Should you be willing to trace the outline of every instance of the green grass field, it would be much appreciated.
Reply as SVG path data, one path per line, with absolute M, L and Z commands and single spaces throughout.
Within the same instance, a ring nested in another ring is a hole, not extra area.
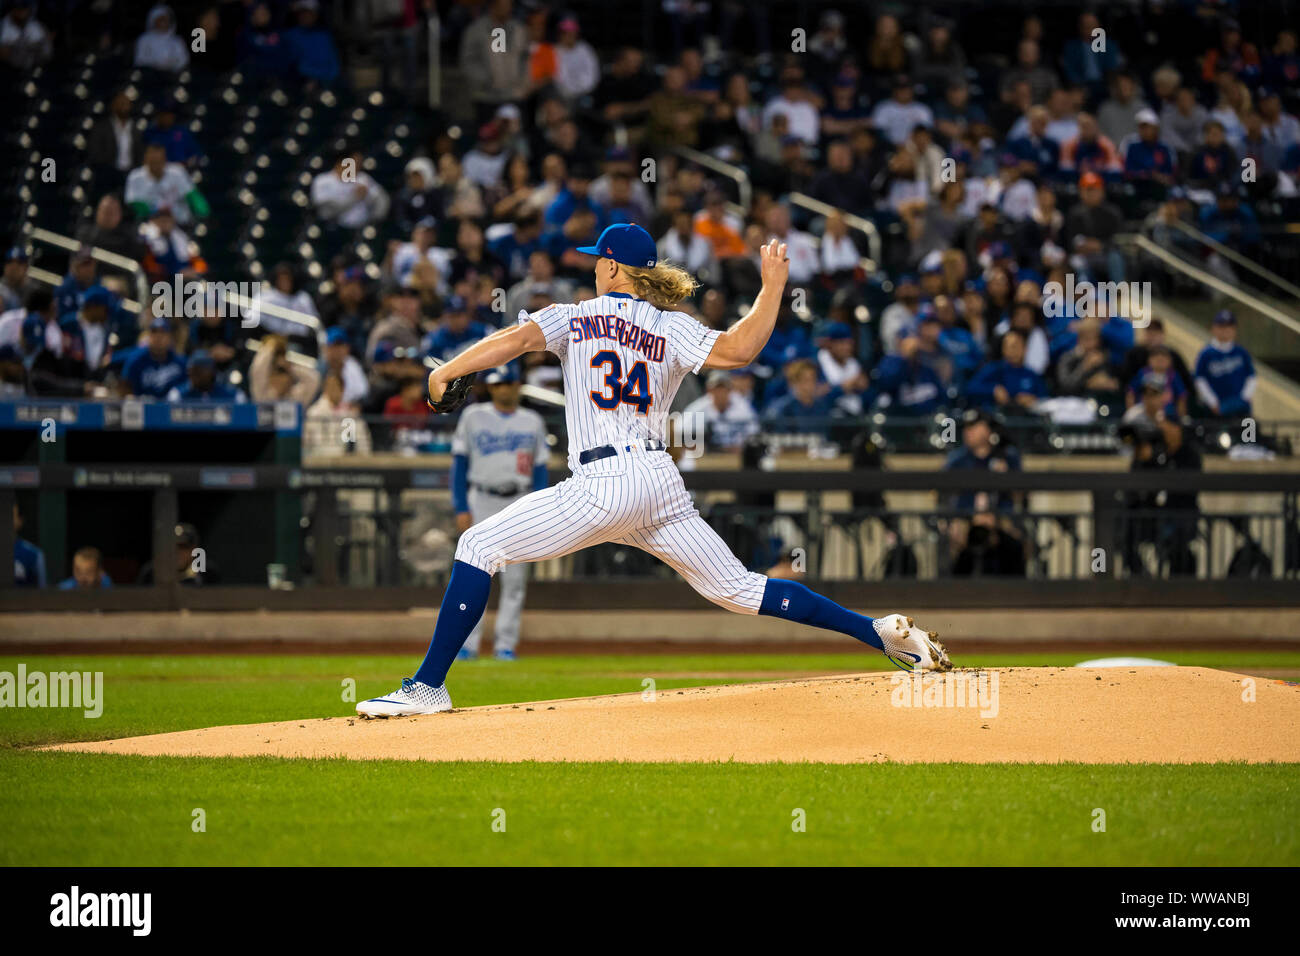
M 344 682 L 354 680 L 357 699 L 390 690 L 412 663 L 409 658 L 339 656 L 23 657 L 27 670 L 90 670 L 104 673 L 104 711 L 96 720 L 68 710 L 0 709 L 0 772 L 8 784 L 0 793 L 0 865 L 855 864 L 1295 865 L 1300 862 L 1300 765 L 832 765 L 500 764 L 150 758 L 32 752 L 32 744 L 352 713 Z M 487 661 L 456 665 L 449 685 L 458 707 L 641 690 L 647 676 L 661 688 L 872 669 L 877 658 L 848 653 L 836 655 L 601 656 L 525 658 L 513 665 Z M 1300 674 L 1300 653 L 1152 653 L 1180 663 L 1278 675 Z M 1079 654 L 1020 654 L 962 658 L 962 665 L 983 667 L 1078 663 Z M 1106 832 L 1093 832 L 1094 810 L 1106 811 Z M 19 658 L 0 658 L 0 671 L 16 671 Z M 194 832 L 195 810 L 202 810 L 206 830 Z

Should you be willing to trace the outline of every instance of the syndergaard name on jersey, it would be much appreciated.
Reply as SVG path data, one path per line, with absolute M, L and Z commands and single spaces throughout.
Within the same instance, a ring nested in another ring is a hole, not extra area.
M 565 387 L 570 466 L 581 451 L 605 445 L 619 445 L 641 440 L 667 441 L 667 415 L 685 374 L 698 370 L 708 356 L 718 334 L 684 313 L 660 310 L 645 301 L 613 293 L 574 305 L 553 305 L 534 314 L 520 313 L 520 321 L 535 321 L 546 335 L 547 349 L 561 357 Z

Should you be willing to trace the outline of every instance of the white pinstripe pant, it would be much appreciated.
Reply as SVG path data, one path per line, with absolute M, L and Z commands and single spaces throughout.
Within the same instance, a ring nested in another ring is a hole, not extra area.
M 507 565 L 544 560 L 607 542 L 636 546 L 668 564 L 708 601 L 738 613 L 758 614 L 768 577 L 747 570 L 696 510 L 669 454 L 636 449 L 578 468 L 571 477 L 554 486 L 527 495 L 461 535 L 455 558 L 493 574 Z

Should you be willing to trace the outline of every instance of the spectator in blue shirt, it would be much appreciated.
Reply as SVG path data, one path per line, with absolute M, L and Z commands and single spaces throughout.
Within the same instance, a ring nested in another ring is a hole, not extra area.
M 1017 449 L 1003 440 L 1001 434 L 994 427 L 992 420 L 986 413 L 966 413 L 961 436 L 963 445 L 949 454 L 944 466 L 944 470 L 977 470 L 1003 472 L 1021 470 L 1021 458 Z M 982 500 L 977 501 L 977 493 L 971 489 L 954 496 L 952 508 L 967 512 L 997 510 L 1012 511 L 1014 504 L 1013 494 L 1008 492 L 981 493 Z
M 1062 63 L 1063 72 L 1070 84 L 1084 87 L 1092 94 L 1092 98 L 1099 100 L 1105 92 L 1107 77 L 1124 66 L 1124 59 L 1112 31 L 1099 32 L 1100 28 L 1098 17 L 1089 11 L 1079 15 L 1077 35 L 1066 42 L 1063 50 Z
M 782 308 L 772 333 L 757 359 L 757 364 L 775 372 L 784 368 L 797 359 L 813 359 L 816 355 L 816 349 L 808 325 L 796 318 L 788 308 Z
M 293 7 L 298 24 L 285 32 L 284 37 L 289 56 L 298 74 L 310 85 L 328 88 L 334 84 L 340 73 L 339 59 L 332 36 L 318 21 L 319 3 L 315 0 L 295 0 Z
M 83 245 L 73 254 L 68 275 L 55 290 L 56 312 L 57 316 L 78 312 L 82 305 L 82 298 L 87 290 L 97 284 L 97 268 L 89 246 Z
M 1160 131 L 1159 119 L 1155 111 L 1149 108 L 1142 108 L 1135 116 L 1139 132 L 1122 143 L 1120 149 L 1123 156 L 1125 176 L 1129 181 L 1152 182 L 1165 186 L 1172 184 L 1175 172 L 1175 160 L 1173 150 L 1159 139 Z
M 1027 128 L 1023 134 L 1009 140 L 1005 150 L 1021 161 L 1022 172 L 1043 177 L 1055 177 L 1060 161 L 1060 145 L 1046 134 L 1050 115 L 1044 106 L 1038 105 L 1031 108 L 1027 115 Z
M 41 549 L 19 535 L 23 524 L 21 515 L 16 503 L 13 507 L 13 518 L 15 535 L 14 560 L 15 583 L 16 587 L 42 588 L 46 586 L 46 570 L 44 553 Z
M 799 358 L 784 369 L 788 388 L 787 393 L 770 401 L 764 410 L 763 419 L 773 431 L 825 433 L 827 429 L 826 418 L 837 415 L 841 410 L 839 406 L 841 391 L 837 388 L 827 388 L 819 379 L 817 367 L 812 359 Z
M 919 360 L 921 342 L 918 337 L 910 336 L 900 340 L 898 353 L 883 357 L 872 373 L 872 402 L 875 408 L 904 416 L 928 414 L 940 408 L 946 400 L 946 387 L 931 365 Z
M 1200 229 L 1216 241 L 1249 255 L 1249 251 L 1258 245 L 1260 238 L 1259 222 L 1254 212 L 1248 205 L 1241 203 L 1235 185 L 1231 183 L 1225 183 L 1220 186 L 1215 203 L 1202 207 L 1198 217 Z
M 205 402 L 242 403 L 246 401 L 243 391 L 218 379 L 215 359 L 205 350 L 199 349 L 191 353 L 187 367 L 188 381 L 171 389 L 167 396 L 168 401 L 177 402 Z
M 531 209 L 517 215 L 511 227 L 488 242 L 488 249 L 505 267 L 511 279 L 515 281 L 522 280 L 528 273 L 531 253 L 542 249 L 542 219 L 539 212 Z
M 1256 384 L 1255 368 L 1250 354 L 1236 342 L 1237 320 L 1233 311 L 1225 309 L 1215 315 L 1212 326 L 1212 338 L 1198 356 L 1194 372 L 1197 395 L 1213 416 L 1250 416 Z
M 154 122 L 147 128 L 142 137 L 143 145 L 157 144 L 162 146 L 166 152 L 167 161 L 188 165 L 202 155 L 202 150 L 197 141 L 186 126 L 177 123 L 175 99 L 167 98 L 160 103 L 156 111 Z
M 186 361 L 173 350 L 173 335 L 170 320 L 159 315 L 151 321 L 145 346 L 137 350 L 125 363 L 121 383 L 124 394 L 164 399 L 172 389 L 186 378 Z
M 1012 329 L 1003 334 L 1001 345 L 1001 358 L 985 365 L 966 386 L 966 393 L 973 404 L 984 408 L 1011 406 L 1030 408 L 1040 399 L 1046 397 L 1048 392 L 1042 377 L 1024 365 L 1025 339 L 1019 331 Z
M 253 79 L 283 80 L 293 68 L 285 35 L 274 24 L 270 5 L 264 0 L 260 0 L 249 7 L 248 22 L 239 39 L 239 60 Z
M 547 208 L 544 215 L 545 225 L 552 230 L 562 229 L 577 209 L 585 209 L 591 212 L 596 220 L 596 232 L 604 228 L 605 212 L 601 207 L 589 194 L 592 177 L 591 169 L 579 164 L 570 170 L 564 187 Z
M 441 361 L 448 361 L 471 344 L 489 335 L 491 330 L 484 324 L 471 319 L 466 301 L 461 295 L 452 295 L 446 301 L 444 311 L 439 323 L 439 327 L 425 338 L 423 345 L 426 354 Z
M 82 547 L 75 552 L 73 558 L 73 574 L 58 584 L 59 590 L 104 589 L 112 588 L 112 580 L 103 569 L 101 552 L 96 547 Z

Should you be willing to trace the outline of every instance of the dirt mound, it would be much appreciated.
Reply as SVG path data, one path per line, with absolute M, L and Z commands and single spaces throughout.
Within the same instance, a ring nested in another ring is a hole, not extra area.
M 48 749 L 126 754 L 227 757 L 258 756 L 369 759 L 508 761 L 793 762 L 1135 762 L 1300 761 L 1300 686 L 1202 668 L 1012 668 L 988 671 L 960 670 L 947 675 L 871 674 L 663 691 L 648 700 L 641 693 L 473 708 L 423 717 L 372 721 L 345 717 L 234 726 L 59 746 Z

